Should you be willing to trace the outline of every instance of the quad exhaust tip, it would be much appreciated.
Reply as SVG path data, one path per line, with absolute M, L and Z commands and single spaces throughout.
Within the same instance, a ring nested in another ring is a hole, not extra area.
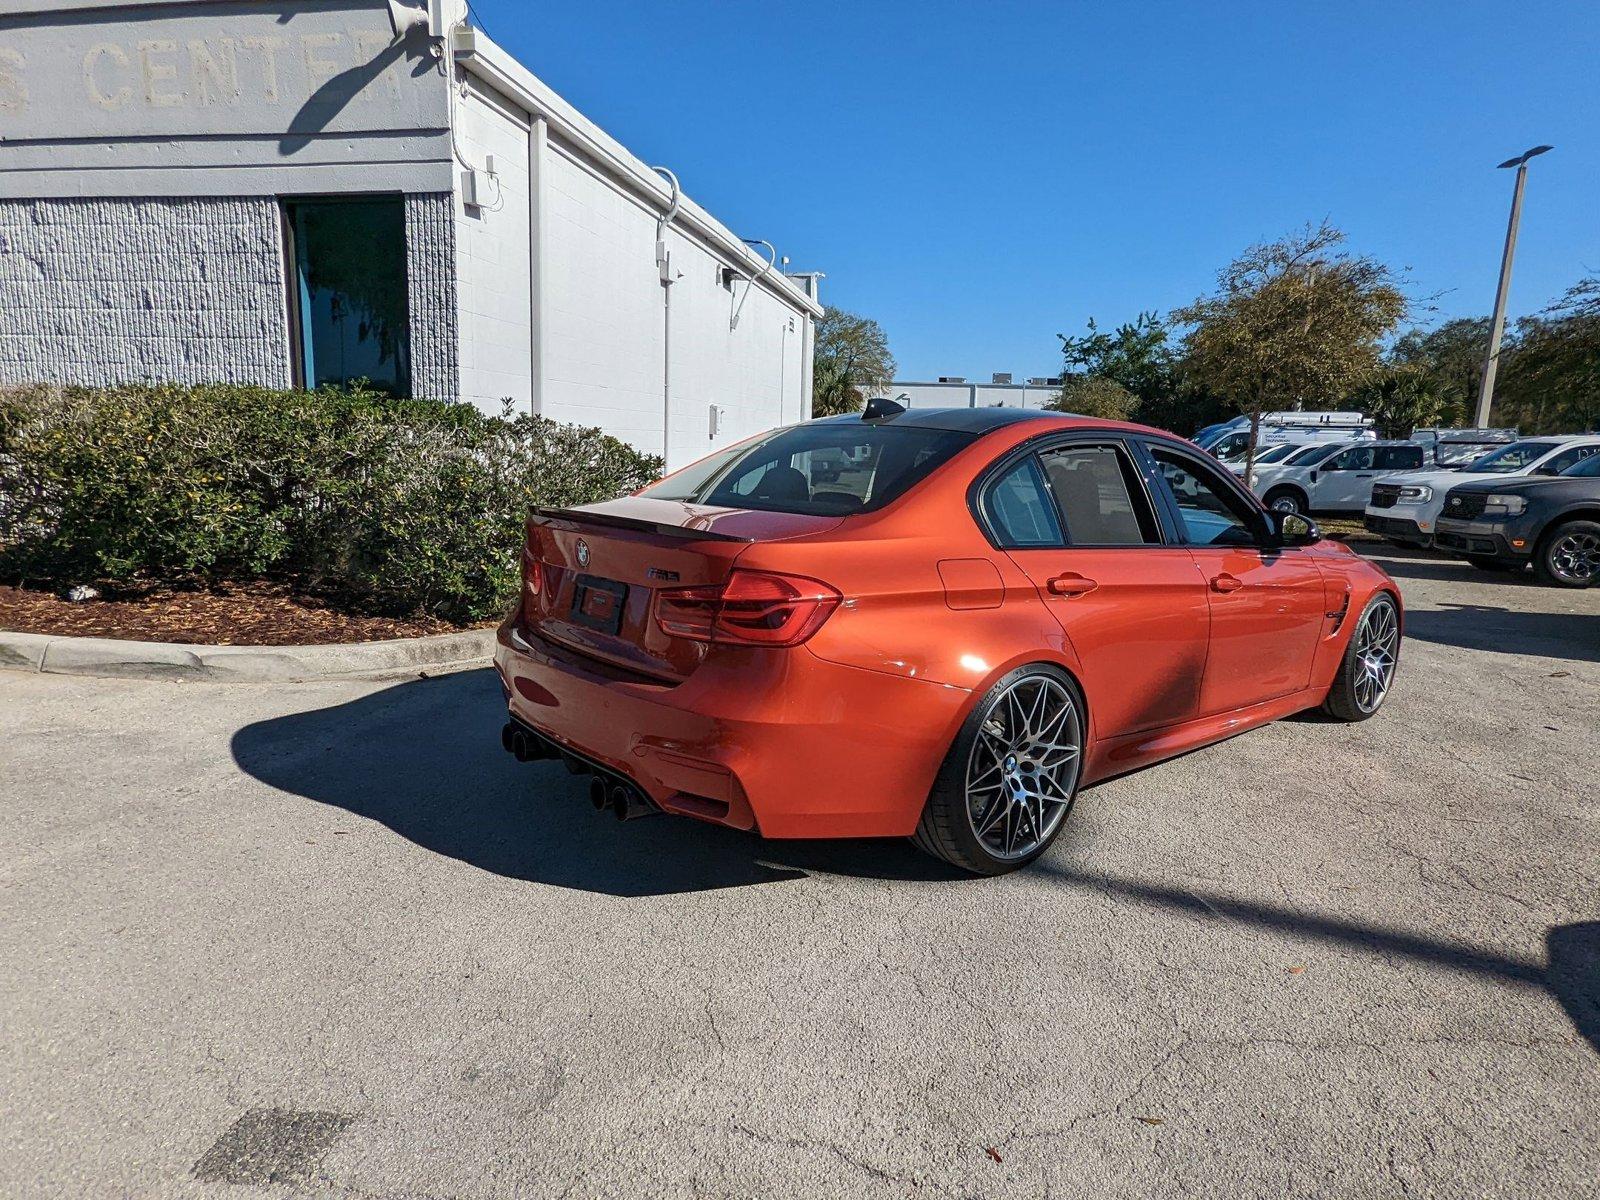
M 507 723 L 501 730 L 501 745 L 520 762 L 559 758 L 568 771 L 575 775 L 590 774 L 589 799 L 595 810 L 601 813 L 609 808 L 620 822 L 660 813 L 661 809 L 636 785 L 619 777 L 606 774 L 586 761 L 560 748 L 536 733 L 524 729 L 513 723 Z

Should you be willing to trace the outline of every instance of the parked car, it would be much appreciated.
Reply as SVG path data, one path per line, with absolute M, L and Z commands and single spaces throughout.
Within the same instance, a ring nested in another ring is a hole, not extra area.
M 1437 469 L 1385 477 L 1374 482 L 1365 514 L 1365 527 L 1398 545 L 1427 546 L 1433 543 L 1437 521 L 1447 493 L 1455 484 L 1481 476 L 1554 476 L 1600 450 L 1600 434 L 1527 438 L 1503 447 L 1458 470 Z
M 1600 583 L 1600 454 L 1595 452 L 1557 476 L 1529 476 L 1506 480 L 1482 480 L 1461 484 L 1449 490 L 1437 526 L 1437 546 L 1485 569 L 1518 571 L 1531 564 L 1541 582 L 1580 589 Z
M 911 836 L 921 848 L 974 873 L 1001 874 L 1033 860 L 1058 835 L 1080 787 L 1184 752 L 1300 710 L 1319 707 L 1340 721 L 1361 721 L 1378 711 L 1393 682 L 1400 648 L 1401 598 L 1389 577 L 1297 514 L 1269 513 L 1226 471 L 1189 443 L 1153 429 L 1016 408 L 907 409 L 875 402 L 864 413 L 792 425 L 721 451 L 630 497 L 571 509 L 538 509 L 528 521 L 520 604 L 498 631 L 495 663 L 510 710 L 501 741 L 521 759 L 554 757 L 591 777 L 590 800 L 624 819 L 661 811 L 784 838 Z M 843 449 L 862 469 L 821 486 L 805 469 L 819 449 Z
M 1255 459 L 1255 467 L 1261 468 L 1285 461 L 1294 453 L 1305 448 L 1305 442 L 1283 442 L 1260 450 Z M 1221 461 L 1237 476 L 1242 477 L 1245 470 L 1246 458 L 1241 456 Z
M 1427 453 L 1421 445 L 1405 441 L 1373 441 L 1345 445 L 1320 456 L 1307 456 L 1296 462 L 1292 456 L 1275 470 L 1259 471 L 1252 476 L 1251 488 L 1271 510 L 1283 512 L 1361 512 L 1368 504 L 1374 479 L 1383 474 L 1422 467 Z

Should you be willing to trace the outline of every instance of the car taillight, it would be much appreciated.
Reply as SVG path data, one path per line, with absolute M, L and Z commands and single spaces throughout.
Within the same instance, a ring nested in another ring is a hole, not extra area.
M 800 644 L 814 634 L 842 601 L 841 593 L 825 583 L 804 577 L 757 571 L 735 570 L 724 584 L 662 590 L 657 594 L 655 619 L 660 629 L 671 636 L 706 642 L 782 647 Z
M 521 563 L 522 578 L 526 594 L 530 597 L 536 597 L 542 592 L 543 574 L 542 565 L 530 546 L 525 545 L 522 552 Z

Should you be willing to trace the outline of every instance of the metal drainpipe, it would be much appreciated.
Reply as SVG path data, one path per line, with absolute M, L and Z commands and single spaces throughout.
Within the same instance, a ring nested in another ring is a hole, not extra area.
M 665 241 L 666 233 L 679 211 L 681 200 L 681 188 L 676 174 L 664 166 L 654 166 L 654 170 L 665 178 L 671 186 L 670 204 L 657 222 L 656 257 L 663 294 L 664 309 L 663 366 L 663 458 L 664 470 L 672 469 L 669 459 L 671 428 L 670 396 L 671 340 L 671 285 L 675 282 Z
M 542 415 L 544 411 L 546 370 L 547 360 L 545 292 L 546 163 L 548 132 L 546 119 L 540 115 L 531 122 L 529 132 L 530 341 L 530 410 L 533 415 Z

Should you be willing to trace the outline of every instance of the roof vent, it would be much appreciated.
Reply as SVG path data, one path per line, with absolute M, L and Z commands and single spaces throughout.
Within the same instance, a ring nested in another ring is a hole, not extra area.
M 874 397 L 867 401 L 862 415 L 862 420 L 875 420 L 902 414 L 907 410 L 904 406 L 884 397 Z

